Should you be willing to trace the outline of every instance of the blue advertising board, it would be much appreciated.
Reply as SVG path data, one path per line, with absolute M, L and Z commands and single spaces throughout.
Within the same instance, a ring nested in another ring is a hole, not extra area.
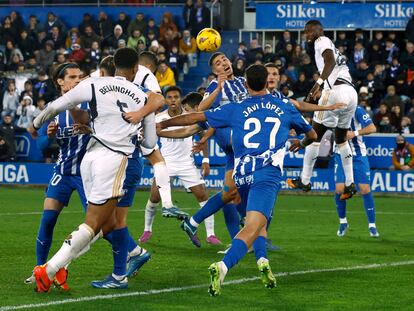
M 326 29 L 353 29 L 357 28 L 370 29 L 404 29 L 408 21 L 414 13 L 414 2 L 398 3 L 394 2 L 362 3 L 318 3 L 312 4 L 290 3 L 282 3 L 275 1 L 266 3 L 256 3 L 256 29 L 303 29 L 307 21 L 311 19 L 316 19 L 320 21 Z
M 8 16 L 13 9 L 22 15 L 23 21 L 27 22 L 30 15 L 35 15 L 38 19 L 41 25 L 46 24 L 48 12 L 53 12 L 68 28 L 77 27 L 82 21 L 84 13 L 90 13 L 96 21 L 100 12 L 105 12 L 113 22 L 117 21 L 119 13 L 123 12 L 130 16 L 131 20 L 135 19 L 135 14 L 139 12 L 143 13 L 147 19 L 150 18 L 154 18 L 156 24 L 160 24 L 163 14 L 169 11 L 175 17 L 174 21 L 180 29 L 185 26 L 182 17 L 182 6 L 164 6 L 160 7 L 142 6 L 103 6 L 99 7 L 95 6 L 50 6 L 46 7 L 32 6 L 22 6 L 16 7 L 10 6 L 0 7 L 0 17 Z
M 0 185 L 20 184 L 41 185 L 47 185 L 53 173 L 53 164 L 33 163 L 0 163 Z M 414 194 L 414 171 L 388 171 L 380 170 L 378 171 L 371 171 L 371 186 L 373 192 Z M 313 191 L 318 191 L 331 192 L 335 190 L 334 177 L 333 169 L 315 169 L 311 180 Z M 223 187 L 224 167 L 212 167 L 210 176 L 205 179 L 207 188 L 219 189 Z M 145 166 L 142 178 L 139 186 L 148 187 L 152 184 L 153 171 L 151 166 Z M 301 168 L 293 169 L 285 169 L 284 178 L 292 178 L 300 176 Z M 173 187 L 182 187 L 182 184 L 176 178 L 172 182 Z M 282 189 L 287 190 L 286 182 L 282 182 Z

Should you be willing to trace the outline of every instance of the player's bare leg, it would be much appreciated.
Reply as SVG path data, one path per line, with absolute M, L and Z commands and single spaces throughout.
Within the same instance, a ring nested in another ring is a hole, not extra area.
M 206 234 L 207 238 L 206 239 L 207 243 L 215 245 L 217 245 L 221 244 L 221 241 L 216 237 L 214 229 L 214 215 L 212 215 L 207 218 L 204 221 L 206 229 Z M 205 184 L 201 184 L 193 187 L 190 187 L 191 192 L 193 193 L 199 203 L 201 209 L 207 203 L 208 199 L 208 193 L 206 189 Z
M 310 180 L 312 176 L 313 169 L 317 159 L 319 151 L 320 142 L 323 136 L 328 129 L 327 127 L 322 124 L 313 121 L 312 126 L 316 132 L 318 137 L 317 140 L 305 148 L 305 153 L 303 163 L 303 167 L 300 178 L 292 179 L 287 179 L 288 186 L 294 189 L 301 189 L 306 192 L 311 191 L 311 185 Z

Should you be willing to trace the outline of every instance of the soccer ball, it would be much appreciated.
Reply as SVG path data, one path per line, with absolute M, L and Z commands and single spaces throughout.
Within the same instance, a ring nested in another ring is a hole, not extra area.
M 219 32 L 212 28 L 203 28 L 198 34 L 196 39 L 197 45 L 200 51 L 207 52 L 213 52 L 220 48 L 221 42 L 221 37 Z

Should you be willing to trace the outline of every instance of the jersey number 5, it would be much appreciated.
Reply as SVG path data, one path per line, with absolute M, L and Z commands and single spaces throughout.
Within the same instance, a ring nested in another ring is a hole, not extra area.
M 246 120 L 244 124 L 244 130 L 251 131 L 245 135 L 243 142 L 246 148 L 259 148 L 260 143 L 251 142 L 250 139 L 261 131 L 262 125 L 259 119 L 253 117 Z M 266 117 L 265 122 L 274 124 L 272 129 L 270 133 L 269 142 L 269 149 L 272 149 L 276 147 L 276 136 L 281 124 L 280 119 L 273 117 Z M 253 129 L 251 130 L 251 125 L 253 125 Z
M 120 109 L 122 118 L 128 123 L 130 123 L 130 121 L 129 121 L 124 117 L 124 113 L 126 113 L 123 108 L 128 108 L 128 105 L 127 104 L 122 102 L 118 100 L 117 103 L 118 108 Z

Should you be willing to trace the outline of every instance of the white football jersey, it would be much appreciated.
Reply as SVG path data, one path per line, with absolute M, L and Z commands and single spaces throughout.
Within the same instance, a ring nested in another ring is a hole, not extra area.
M 93 132 L 91 141 L 94 139 L 112 151 L 121 153 L 125 155 L 131 155 L 134 151 L 135 145 L 132 141 L 141 126 L 141 123 L 135 125 L 126 121 L 123 117 L 123 113 L 139 110 L 144 106 L 147 100 L 147 95 L 142 91 L 140 87 L 120 76 L 113 77 L 91 77 L 82 81 L 74 88 L 53 102 L 53 106 L 71 108 L 82 102 L 88 102 L 90 111 L 91 125 Z
M 133 83 L 137 84 L 142 87 L 156 93 L 161 93 L 161 90 L 157 80 L 154 74 L 146 67 L 142 65 L 139 65 L 138 72 L 137 72 L 134 80 Z
M 162 155 L 167 162 L 184 163 L 192 163 L 193 161 L 192 151 L 193 141 L 192 137 L 182 138 L 168 138 L 160 137 L 160 150 Z M 168 112 L 168 110 L 166 110 L 156 115 L 156 122 L 158 123 L 165 120 L 172 119 Z M 175 127 L 170 127 L 166 130 L 173 130 L 178 129 L 184 126 L 173 126 Z
M 345 56 L 340 53 L 333 43 L 329 38 L 325 36 L 320 36 L 315 42 L 314 48 L 315 50 L 315 60 L 319 73 L 321 74 L 323 70 L 324 66 L 324 60 L 322 55 L 325 50 L 329 49 L 333 51 L 334 56 L 336 63 L 335 67 L 324 84 L 324 89 L 331 89 L 337 80 L 342 80 L 342 81 L 352 85 L 352 79 L 347 65 L 346 64 L 347 60 Z

